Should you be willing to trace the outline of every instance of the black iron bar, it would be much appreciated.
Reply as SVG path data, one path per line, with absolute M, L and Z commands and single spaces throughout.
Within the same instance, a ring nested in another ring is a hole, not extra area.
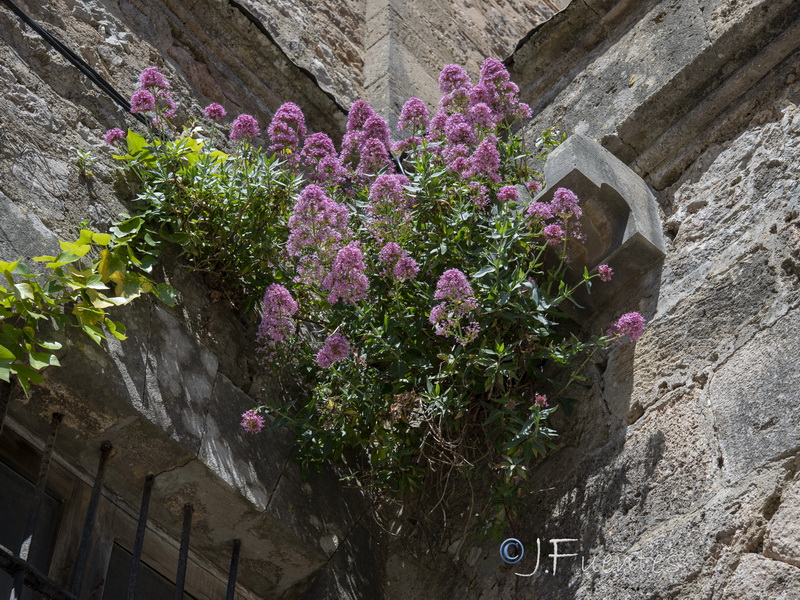
M 149 505 L 155 475 L 151 473 L 146 476 L 145 482 L 143 490 L 139 518 L 135 538 L 126 600 L 135 600 L 135 596 L 136 584 L 141 557 L 145 532 L 146 528 Z
M 15 556 L 12 551 L 0 545 L 0 568 L 15 577 L 18 572 L 24 572 L 25 583 L 27 587 L 35 591 L 52 600 L 78 600 L 77 597 L 63 589 L 54 581 L 38 570 L 31 566 L 25 561 Z
M 59 426 L 63 419 L 63 414 L 57 412 L 52 414 L 50 431 L 41 460 L 37 482 L 33 494 L 20 549 L 18 555 L 21 560 L 27 561 L 29 555 L 44 494 L 56 437 Z M 11 596 L 11 600 L 20 600 L 25 578 L 25 570 L 20 570 L 15 574 L 14 585 Z
M 193 508 L 192 504 L 188 503 L 183 506 L 183 528 L 180 547 L 176 583 L 175 600 L 183 600 L 186 572 L 188 560 L 189 544 Z
M 229 574 L 226 596 L 226 600 L 233 600 L 234 598 L 236 583 L 239 557 L 241 546 L 241 540 L 235 539 L 233 542 L 233 546 Z
M 6 384 L 7 392 L 0 395 L 0 435 L 2 435 L 5 420 L 7 412 L 7 408 L 10 403 L 10 400 L 12 395 L 13 387 L 12 383 Z
M 107 460 L 113 447 L 109 441 L 104 441 L 101 445 L 101 454 L 96 477 L 92 491 L 83 531 L 73 573 L 71 593 L 79 597 L 88 556 L 90 540 L 96 516 L 97 508 L 103 485 Z

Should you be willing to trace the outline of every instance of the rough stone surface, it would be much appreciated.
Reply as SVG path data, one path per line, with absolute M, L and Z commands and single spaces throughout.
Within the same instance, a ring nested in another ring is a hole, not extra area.
M 328 473 L 304 479 L 286 455 L 286 433 L 279 430 L 254 440 L 235 428 L 236 415 L 253 405 L 260 386 L 247 344 L 248 324 L 213 302 L 201 282 L 178 267 L 162 274 L 186 294 L 175 311 L 143 302 L 120 310 L 120 320 L 135 323 L 125 344 L 110 344 L 108 353 L 83 338 L 67 337 L 62 370 L 52 370 L 30 399 L 14 398 L 10 415 L 18 425 L 39 432 L 54 408 L 67 412 L 58 450 L 87 473 L 95 471 L 100 440 L 114 442 L 107 487 L 134 506 L 146 472 L 158 473 L 152 518 L 176 538 L 184 501 L 197 503 L 196 549 L 226 570 L 219 548 L 242 536 L 241 584 L 265 598 L 506 599 L 793 599 L 800 597 L 798 378 L 800 311 L 800 131 L 799 4 L 791 0 L 573 0 L 565 10 L 531 33 L 510 59 L 512 74 L 537 115 L 527 132 L 554 125 L 596 140 L 642 176 L 656 198 L 666 253 L 662 264 L 627 281 L 585 326 L 600 331 L 621 313 L 639 309 L 650 323 L 636 346 L 616 347 L 589 366 L 591 382 L 573 418 L 560 421 L 561 450 L 531 468 L 526 508 L 507 531 L 526 545 L 526 558 L 514 568 L 501 564 L 497 544 L 473 534 L 466 510 L 452 510 L 446 523 L 426 511 L 427 532 L 410 510 L 393 515 L 392 535 L 375 533 L 368 505 Z M 283 4 L 273 12 L 266 3 L 55 0 L 48 4 L 20 2 L 32 15 L 72 44 L 118 88 L 129 91 L 140 68 L 159 63 L 194 107 L 219 98 L 266 121 L 281 101 L 295 100 L 306 110 L 313 127 L 329 129 L 342 123 L 341 109 L 295 63 L 310 73 L 345 105 L 361 85 L 387 110 L 414 92 L 427 99 L 442 62 L 466 62 L 474 73 L 480 53 L 499 54 L 540 18 L 513 19 L 530 5 L 488 2 L 479 16 L 475 2 L 421 4 L 374 0 L 320 5 Z M 86 215 L 98 228 L 125 209 L 125 187 L 113 179 L 110 158 L 98 148 L 103 130 L 128 118 L 0 7 L 0 115 L 0 259 L 12 258 L 71 234 Z M 95 178 L 81 178 L 69 147 L 96 150 Z M 468 15 L 493 35 L 488 42 L 466 26 Z M 555 573 L 551 539 L 576 540 L 562 543 Z
M 365 97 L 385 116 L 393 119 L 406 99 L 416 95 L 433 106 L 438 100 L 437 78 L 442 66 L 452 63 L 461 64 L 474 74 L 486 56 L 505 58 L 526 33 L 565 7 L 570 0 L 493 0 L 478 2 L 471 0 L 348 0 L 344 2 L 318 1 L 313 0 L 268 2 L 261 0 L 240 0 L 239 4 L 255 16 L 292 60 L 310 72 L 323 89 L 333 94 L 343 106 L 349 107 L 359 97 Z

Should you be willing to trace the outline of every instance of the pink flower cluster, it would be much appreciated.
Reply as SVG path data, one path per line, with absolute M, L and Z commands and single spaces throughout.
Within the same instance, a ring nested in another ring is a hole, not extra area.
M 497 193 L 498 200 L 503 203 L 519 201 L 519 193 L 515 187 L 510 185 L 508 185 L 500 188 Z
M 342 166 L 332 141 L 329 136 L 323 133 L 316 133 L 306 137 L 301 156 L 312 180 L 321 185 L 326 183 L 337 185 L 343 182 L 347 172 Z
M 534 397 L 534 405 L 540 408 L 540 409 L 545 408 L 549 406 L 548 400 L 546 396 L 538 393 L 536 393 Z
M 234 121 L 230 135 L 230 139 L 237 141 L 247 140 L 258 136 L 260 129 L 259 125 L 256 119 L 250 115 L 246 114 L 240 114 Z
M 335 304 L 340 300 L 346 304 L 352 304 L 365 298 L 369 283 L 365 273 L 365 266 L 362 253 L 357 242 L 352 242 L 339 251 L 333 263 L 332 269 L 322 282 L 323 288 L 329 291 L 328 301 L 331 305 Z
M 117 141 L 126 140 L 126 133 L 122 130 L 118 128 L 113 128 L 108 130 L 105 134 L 104 139 L 105 145 L 110 145 Z
M 578 198 L 572 191 L 565 188 L 558 188 L 549 202 L 531 202 L 526 211 L 526 216 L 534 222 L 543 225 L 543 233 L 548 244 L 558 246 L 568 237 L 580 241 L 584 239 L 579 220 L 583 213 Z M 528 182 L 534 184 L 537 182 Z
M 227 114 L 225 108 L 219 104 L 213 103 L 204 108 L 204 112 L 205 116 L 211 120 L 217 122 L 223 119 Z
M 605 334 L 613 338 L 613 342 L 617 344 L 623 343 L 626 335 L 632 343 L 637 341 L 644 331 L 646 320 L 637 312 L 631 312 L 622 315 Z
M 318 353 L 316 357 L 317 364 L 322 368 L 328 368 L 334 363 L 345 359 L 349 354 L 351 349 L 350 344 L 346 337 L 340 333 L 334 333 L 327 338 L 323 346 Z
M 277 152 L 288 150 L 293 154 L 298 152 L 306 135 L 306 128 L 305 119 L 301 109 L 295 103 L 287 102 L 282 105 L 275 114 L 269 126 L 268 131 L 272 144 L 269 148 L 270 151 Z M 292 156 L 293 162 L 297 161 L 296 157 Z
M 386 273 L 391 275 L 395 280 L 402 282 L 409 281 L 415 278 L 419 271 L 418 263 L 404 250 L 395 242 L 389 242 L 379 251 L 379 260 L 387 266 Z
M 286 288 L 278 284 L 271 284 L 267 289 L 263 301 L 263 314 L 257 336 L 258 341 L 266 347 L 271 348 L 288 339 L 294 334 L 294 323 L 292 317 L 298 310 L 298 305 Z
M 347 208 L 331 199 L 320 186 L 312 184 L 305 187 L 298 196 L 291 216 L 288 223 L 290 230 L 286 248 L 288 255 L 300 259 L 298 270 L 299 279 L 308 283 L 318 282 L 321 277 L 321 269 L 330 264 L 342 244 L 353 236 L 348 226 L 349 213 Z
M 342 165 L 349 166 L 355 178 L 362 181 L 368 176 L 377 173 L 382 169 L 391 167 L 391 162 L 389 158 L 391 148 L 389 127 L 383 118 L 376 114 L 368 103 L 362 100 L 356 100 L 349 112 L 346 132 L 342 142 L 342 149 L 340 158 Z
M 264 418 L 256 410 L 248 410 L 242 414 L 242 419 L 240 425 L 246 432 L 253 434 L 257 434 L 261 432 L 264 426 L 265 422 Z
M 404 187 L 411 184 L 405 175 L 395 174 L 383 174 L 376 178 L 369 191 L 369 201 L 364 209 L 367 217 L 366 227 L 374 239 L 380 243 L 391 237 L 403 236 L 408 229 L 411 221 L 410 209 L 413 204 L 413 200 Z
M 612 280 L 613 274 L 613 269 L 609 266 L 605 264 L 601 264 L 598 268 L 599 277 L 602 281 L 607 282 Z
M 398 124 L 398 130 L 408 129 L 414 132 L 422 132 L 427 128 L 429 117 L 428 110 L 423 101 L 415 97 L 410 97 L 402 107 Z
M 168 119 L 174 118 L 177 113 L 177 105 L 168 90 L 170 84 L 156 66 L 145 69 L 139 76 L 139 87 L 132 96 L 130 101 L 132 113 L 137 114 L 152 111 L 157 112 L 152 123 L 159 126 L 161 117 Z
M 429 322 L 433 325 L 436 334 L 445 337 L 453 337 L 460 345 L 466 345 L 475 339 L 480 331 L 480 325 L 470 317 L 479 305 L 472 288 L 463 272 L 457 269 L 448 269 L 438 280 L 434 298 L 443 301 L 430 311 Z

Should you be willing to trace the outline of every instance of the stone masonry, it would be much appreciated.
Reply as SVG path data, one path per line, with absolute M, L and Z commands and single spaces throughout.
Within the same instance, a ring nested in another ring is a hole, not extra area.
M 304 479 L 287 455 L 282 432 L 252 440 L 236 430 L 235 417 L 262 393 L 291 393 L 259 378 L 252 356 L 252 323 L 213 302 L 201 281 L 177 265 L 169 263 L 162 274 L 184 294 L 177 310 L 144 302 L 121 311 L 132 338 L 105 351 L 77 338 L 68 340 L 62 363 L 28 400 L 15 395 L 9 417 L 19 431 L 41 432 L 53 409 L 67 412 L 57 451 L 91 474 L 100 440 L 111 439 L 117 450 L 110 463 L 108 486 L 121 502 L 136 506 L 145 472 L 158 473 L 152 518 L 173 538 L 179 535 L 181 505 L 191 497 L 198 504 L 196 550 L 224 571 L 226 555 L 218 551 L 234 537 L 243 538 L 240 582 L 251 598 L 322 599 L 752 600 L 800 598 L 800 457 L 800 380 L 796 357 L 800 352 L 800 7 L 797 0 L 588 0 L 525 2 L 518 0 L 283 2 L 208 0 L 53 0 L 47 4 L 19 0 L 18 5 L 83 56 L 120 91 L 129 95 L 138 72 L 154 63 L 162 67 L 192 111 L 213 100 L 256 116 L 263 126 L 283 101 L 300 104 L 314 129 L 342 133 L 346 106 L 363 95 L 388 117 L 412 94 L 434 103 L 438 70 L 447 62 L 465 63 L 474 75 L 483 55 L 504 56 L 535 117 L 525 128 L 531 137 L 549 125 L 576 135 L 560 152 L 600 143 L 600 163 L 625 165 L 648 210 L 622 208 L 610 182 L 581 168 L 604 207 L 611 238 L 629 241 L 629 226 L 646 230 L 656 251 L 631 253 L 614 267 L 624 278 L 591 305 L 584 327 L 599 331 L 621 313 L 639 309 L 650 325 L 636 345 L 615 348 L 589 366 L 592 382 L 571 418 L 560 421 L 561 449 L 532 467 L 525 513 L 507 533 L 525 543 L 526 558 L 513 567 L 501 563 L 497 542 L 476 536 L 467 515 L 454 514 L 433 540 L 390 535 L 376 526 L 368 503 L 327 473 Z M 128 194 L 101 145 L 102 131 L 134 122 L 0 5 L 0 259 L 45 253 L 86 219 L 101 229 L 127 208 Z M 75 167 L 75 149 L 93 150 L 95 178 L 86 182 Z M 546 172 L 550 186 L 570 174 L 555 163 Z M 414 528 L 406 513 L 393 515 L 402 532 Z M 556 566 L 552 539 L 562 539 Z

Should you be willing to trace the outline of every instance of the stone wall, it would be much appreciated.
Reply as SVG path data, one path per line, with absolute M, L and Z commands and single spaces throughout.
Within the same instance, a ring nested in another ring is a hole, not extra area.
M 296 64 L 309 71 L 323 89 L 333 94 L 342 105 L 348 107 L 358 98 L 365 98 L 388 119 L 394 120 L 404 102 L 411 96 L 417 96 L 434 106 L 439 99 L 437 77 L 443 65 L 459 63 L 475 74 L 486 55 L 502 58 L 508 55 L 523 36 L 566 6 L 569 0 L 493 0 L 476 2 L 472 0 L 352 0 L 337 2 L 311 0 L 270 2 L 259 0 L 241 0 L 238 4 L 249 12 Z
M 397 550 L 389 555 L 388 598 L 562 599 L 786 599 L 800 597 L 800 536 L 795 503 L 800 485 L 800 399 L 797 362 L 800 321 L 800 210 L 800 4 L 790 1 L 584 1 L 577 1 L 532 34 L 509 59 L 513 76 L 537 115 L 527 129 L 532 134 L 550 125 L 594 138 L 636 170 L 657 194 L 667 245 L 661 266 L 639 277 L 594 314 L 587 325 L 600 329 L 621 312 L 639 309 L 649 320 L 647 331 L 635 346 L 616 348 L 591 367 L 593 383 L 572 419 L 563 422 L 562 448 L 530 471 L 532 483 L 525 513 L 506 534 L 524 542 L 527 555 L 517 566 L 503 566 L 496 545 L 461 537 L 457 524 L 431 553 Z M 560 543 L 554 570 L 552 538 L 574 540 Z M 537 565 L 537 538 L 541 545 L 539 569 L 529 578 Z
M 129 340 L 109 343 L 106 351 L 80 335 L 63 337 L 62 368 L 46 370 L 46 381 L 26 398 L 16 389 L 5 426 L 36 443 L 45 438 L 52 411 L 66 414 L 56 445 L 57 458 L 90 478 L 95 472 L 100 441 L 109 440 L 115 446 L 106 473 L 106 499 L 100 503 L 115 503 L 135 515 L 146 473 L 156 474 L 150 515 L 153 528 L 173 544 L 180 536 L 182 504 L 189 502 L 195 506 L 191 548 L 199 562 L 191 562 L 190 577 L 206 567 L 227 574 L 232 539 L 242 539 L 239 578 L 243 598 L 316 598 L 330 587 L 342 597 L 377 596 L 381 567 L 370 557 L 376 550 L 369 534 L 365 501 L 328 472 L 304 478 L 288 456 L 290 437 L 282 429 L 256 438 L 245 435 L 237 425 L 240 413 L 258 404 L 264 393 L 284 394 L 290 391 L 258 378 L 252 320 L 213 301 L 202 282 L 167 256 L 159 278 L 168 280 L 183 292 L 181 303 L 173 310 L 146 299 L 117 311 L 117 317 L 128 325 Z M 101 139 L 106 128 L 139 125 L 21 22 L 0 5 L 0 116 L 0 254 L 4 260 L 57 252 L 57 239 L 74 239 L 81 221 L 101 231 L 129 207 L 130 194 Z M 211 101 L 222 102 L 230 113 L 248 112 L 265 126 L 279 105 L 290 99 L 302 105 L 312 128 L 335 132 L 344 123 L 344 113 L 330 97 L 233 3 L 211 0 L 203 3 L 95 0 L 56 0 L 46 3 L 18 1 L 24 11 L 79 54 L 126 97 L 134 91 L 139 71 L 155 63 L 166 73 L 184 118 Z M 86 589 L 101 590 L 111 538 L 94 540 Z M 91 177 L 80 176 L 76 150 L 92 152 Z M 364 576 L 341 577 L 349 560 L 371 566 Z M 211 590 L 192 590 L 201 599 Z M 63 582 L 64 573 L 50 574 Z
M 42 431 L 53 408 L 68 413 L 58 451 L 89 473 L 94 469 L 96 444 L 103 438 L 115 442 L 108 487 L 133 506 L 139 499 L 134 477 L 157 472 L 154 519 L 176 537 L 182 501 L 195 498 L 201 508 L 196 544 L 224 570 L 225 555 L 214 552 L 236 535 L 244 538 L 241 583 L 261 597 L 426 599 L 431 598 L 748 599 L 800 597 L 800 535 L 797 528 L 799 421 L 796 359 L 800 329 L 800 173 L 799 4 L 791 0 L 573 0 L 561 13 L 529 33 L 507 62 L 536 116 L 528 132 L 552 125 L 595 139 L 636 171 L 656 194 L 667 245 L 663 263 L 636 276 L 586 322 L 599 330 L 620 313 L 639 309 L 651 323 L 638 344 L 614 349 L 590 367 L 593 383 L 574 417 L 561 423 L 562 449 L 532 468 L 527 509 L 508 531 L 527 545 L 526 558 L 514 568 L 502 565 L 496 544 L 473 536 L 459 506 L 432 536 L 382 536 L 373 530 L 366 505 L 325 474 L 305 482 L 287 458 L 281 433 L 255 442 L 229 427 L 262 390 L 283 393 L 256 378 L 247 321 L 212 302 L 200 281 L 176 267 L 164 274 L 185 294 L 177 311 L 146 303 L 125 310 L 132 338 L 107 354 L 87 343 L 71 340 L 61 368 L 27 401 L 15 397 L 11 418 L 20 430 Z M 123 93 L 130 93 L 141 68 L 158 63 L 193 109 L 211 100 L 257 116 L 264 125 L 283 100 L 299 103 L 315 129 L 342 129 L 343 107 L 364 92 L 383 110 L 394 110 L 412 93 L 432 101 L 437 71 L 445 62 L 465 62 L 474 72 L 482 54 L 499 54 L 564 3 L 399 3 L 388 1 L 268 5 L 258 1 L 55 0 L 49 3 L 20 2 L 26 11 L 75 48 Z M 99 146 L 103 130 L 132 121 L 0 7 L 0 115 L 0 248 L 3 258 L 44 252 L 86 218 L 100 228 L 126 208 L 125 190 L 116 189 L 111 162 Z M 79 177 L 72 148 L 93 149 L 97 158 L 91 182 Z M 552 565 L 552 538 L 576 540 L 562 543 L 556 573 Z M 405 515 L 395 515 L 402 532 L 420 531 Z M 535 568 L 538 538 L 542 561 L 533 577 L 519 577 Z

